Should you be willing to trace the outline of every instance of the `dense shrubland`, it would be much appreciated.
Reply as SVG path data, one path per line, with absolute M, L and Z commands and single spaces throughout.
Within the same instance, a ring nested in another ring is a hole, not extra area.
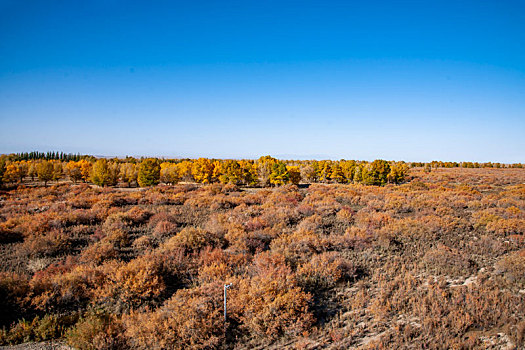
M 368 186 L 359 182 L 347 184 L 313 184 L 301 187 L 289 183 L 285 176 L 319 176 L 311 165 L 294 165 L 291 174 L 271 161 L 256 177 L 282 185 L 275 188 L 244 188 L 231 179 L 215 182 L 216 176 L 198 178 L 205 186 L 190 183 L 139 188 L 94 187 L 81 181 L 91 173 L 79 170 L 77 184 L 64 182 L 43 187 L 20 187 L 0 192 L 0 252 L 2 259 L 0 275 L 0 342 L 4 344 L 62 338 L 79 349 L 119 349 L 253 348 L 260 346 L 299 348 L 453 348 L 524 347 L 525 343 L 525 173 L 524 169 L 411 168 L 409 182 L 399 185 L 389 184 L 388 175 L 397 164 L 377 163 L 377 170 L 389 166 L 385 181 L 372 173 L 370 182 L 384 186 Z M 224 283 L 234 283 L 229 292 L 229 319 L 224 334 L 222 291 Z M 176 172 L 171 184 L 201 173 L 189 166 L 187 174 Z M 224 160 L 228 173 L 243 173 L 244 166 Z M 198 169 L 211 169 L 210 163 L 202 160 Z M 319 181 L 336 182 L 333 168 L 329 177 Z M 103 166 L 111 176 L 112 160 Z

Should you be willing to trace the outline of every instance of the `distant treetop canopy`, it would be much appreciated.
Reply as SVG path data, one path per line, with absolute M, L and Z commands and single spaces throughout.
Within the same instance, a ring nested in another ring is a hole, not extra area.
M 136 158 L 128 156 L 124 158 L 98 158 L 89 155 L 69 154 L 62 152 L 39 152 L 35 151 L 0 156 L 0 183 L 21 183 L 25 181 L 38 179 L 46 185 L 50 181 L 58 181 L 68 179 L 75 183 L 79 181 L 88 182 L 101 186 L 114 186 L 120 183 L 130 186 L 150 187 L 160 183 L 175 184 L 179 182 L 214 183 L 229 183 L 242 186 L 260 186 L 264 187 L 279 186 L 286 184 L 313 183 L 337 183 L 342 184 L 357 183 L 380 186 L 390 183 L 397 184 L 405 182 L 410 168 L 421 167 L 427 172 L 440 168 L 523 168 L 523 164 L 482 163 L 474 162 L 451 162 L 433 161 L 428 163 L 418 162 L 406 163 L 402 161 L 388 161 L 379 159 L 372 162 L 353 160 L 280 160 L 266 155 L 256 160 L 212 159 L 205 158 L 189 159 Z

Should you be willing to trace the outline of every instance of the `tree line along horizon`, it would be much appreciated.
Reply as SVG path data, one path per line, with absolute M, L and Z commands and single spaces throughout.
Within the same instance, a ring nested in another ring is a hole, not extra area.
M 428 172 L 437 168 L 524 168 L 522 163 L 506 164 L 499 163 L 455 162 L 432 161 L 427 163 L 419 162 L 389 161 L 378 159 L 371 162 L 354 160 L 280 160 L 266 155 L 256 160 L 214 159 L 207 158 L 189 159 L 134 158 L 129 156 L 125 158 L 98 158 L 90 155 L 68 154 L 61 152 L 27 152 L 0 156 L 0 183 L 22 184 L 27 177 L 42 181 L 46 186 L 49 181 L 59 181 L 67 178 L 75 183 L 80 181 L 102 186 L 114 186 L 121 182 L 130 186 L 148 187 L 163 183 L 171 185 L 181 182 L 218 183 L 246 186 L 260 186 L 265 187 L 304 183 L 357 183 L 382 186 L 388 183 L 397 184 L 406 181 L 409 168 L 422 167 Z

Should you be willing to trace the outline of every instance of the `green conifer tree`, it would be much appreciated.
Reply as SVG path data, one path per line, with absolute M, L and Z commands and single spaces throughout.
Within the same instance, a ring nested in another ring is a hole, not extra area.
M 149 158 L 145 159 L 140 163 L 138 173 L 138 183 L 140 187 L 145 187 L 157 185 L 160 181 L 160 173 L 161 169 L 158 159 Z

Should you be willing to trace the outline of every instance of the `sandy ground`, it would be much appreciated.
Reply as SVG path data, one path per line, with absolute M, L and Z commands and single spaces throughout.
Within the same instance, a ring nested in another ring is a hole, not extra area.
M 58 341 L 48 341 L 46 342 L 37 342 L 39 343 L 32 342 L 20 344 L 12 346 L 0 346 L 0 349 L 11 350 L 75 350 L 71 347 L 62 342 Z

